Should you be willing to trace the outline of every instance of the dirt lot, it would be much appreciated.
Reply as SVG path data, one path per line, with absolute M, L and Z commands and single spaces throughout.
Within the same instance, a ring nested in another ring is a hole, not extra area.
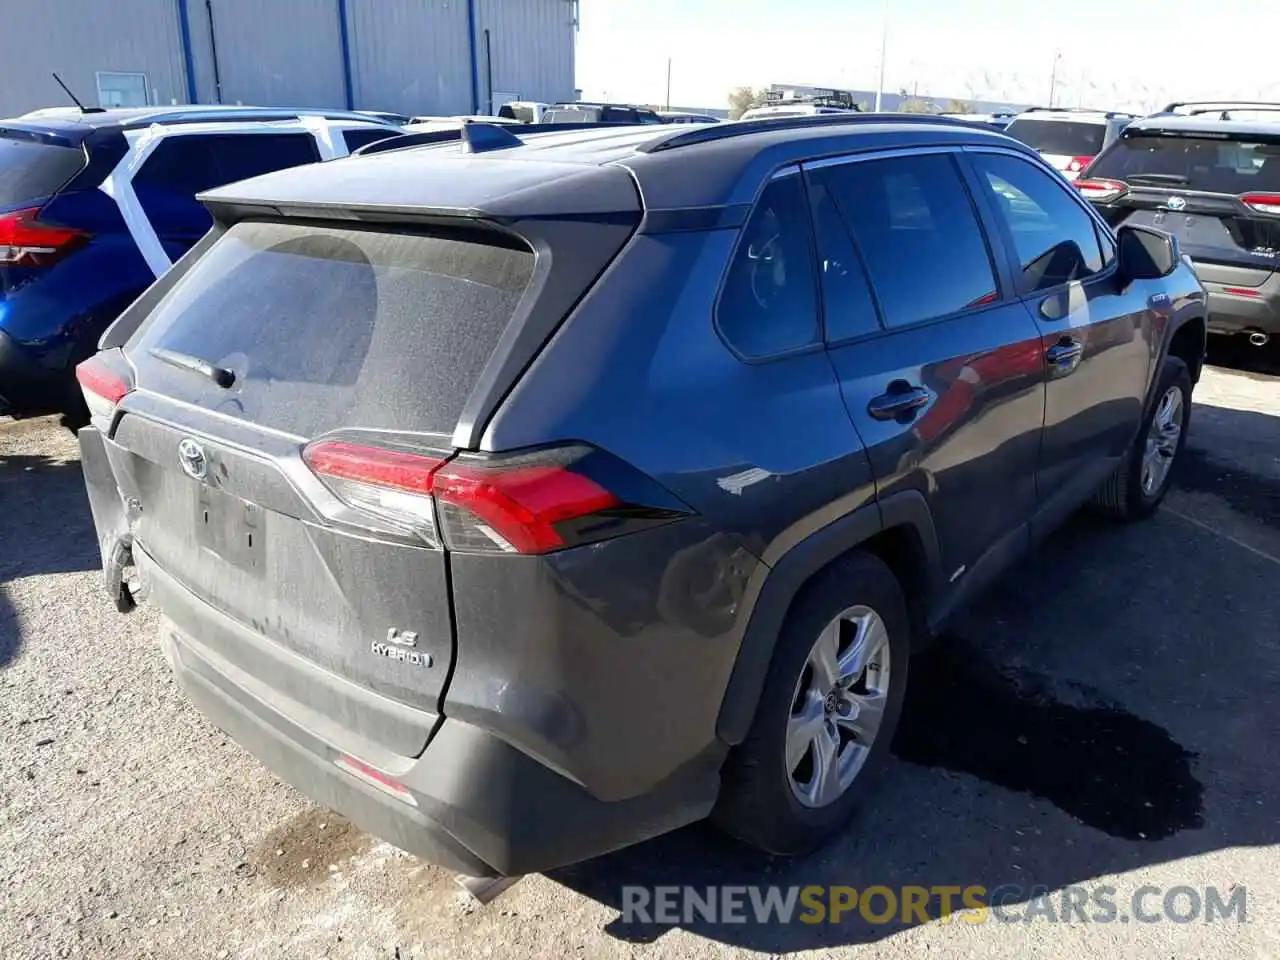
M 894 761 L 878 800 L 839 844 L 806 860 L 770 863 L 697 827 L 557 874 L 527 878 L 489 908 L 476 909 L 442 873 L 356 831 L 283 785 L 196 714 L 182 697 L 155 645 L 152 613 L 118 616 L 105 599 L 74 442 L 53 420 L 0 424 L 0 957 L 312 958 L 712 956 L 813 950 L 817 956 L 1278 957 L 1280 945 L 1280 553 L 1280 361 L 1209 370 L 1198 392 L 1190 444 L 1165 509 L 1151 522 L 1125 529 L 1076 519 L 913 667 L 913 689 Z M 984 923 L 791 925 L 627 924 L 619 917 L 623 884 L 957 884 L 1116 887 L 1121 901 L 1140 886 L 1247 889 L 1247 923 Z

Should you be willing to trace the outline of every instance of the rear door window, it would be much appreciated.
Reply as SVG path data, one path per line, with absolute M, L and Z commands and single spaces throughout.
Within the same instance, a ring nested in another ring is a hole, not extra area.
M 475 382 L 512 317 L 533 270 L 533 253 L 491 234 L 392 232 L 274 222 L 243 222 L 232 227 L 168 294 L 129 346 L 149 388 L 305 438 L 342 426 L 451 432 Z M 236 382 L 229 390 L 146 356 L 152 347 L 173 351 L 234 371 Z
M 1121 137 L 1089 170 L 1089 177 L 1122 180 L 1141 186 L 1148 185 L 1236 195 L 1253 192 L 1280 192 L 1280 136 L 1273 138 L 1228 139 L 1186 136 L 1147 135 L 1138 133 Z
M 54 145 L 7 137 L 0 133 L 0 209 L 16 206 L 51 196 L 81 170 L 86 162 L 84 152 L 78 148 Z
M 195 197 L 203 191 L 277 170 L 317 161 L 320 155 L 311 134 L 242 134 L 193 134 L 166 137 L 153 151 L 132 180 L 140 204 L 157 233 L 165 241 L 190 243 L 200 238 L 212 226 L 212 218 Z
M 809 194 L 818 258 L 827 341 L 833 343 L 881 331 L 876 308 L 864 269 L 848 228 L 825 185 L 811 180 Z
M 1056 177 L 1021 159 L 1002 154 L 975 154 L 972 161 L 988 189 L 996 211 L 1010 234 L 1024 282 L 1029 291 L 1044 290 L 1067 282 L 1085 278 L 1101 270 L 1103 261 L 1094 221 Z
M 798 171 L 772 180 L 763 192 L 741 236 L 717 305 L 716 318 L 721 334 L 730 345 L 746 358 L 762 358 L 798 349 L 818 342 L 819 326 L 815 268 L 804 188 Z
M 821 167 L 811 172 L 812 182 L 827 191 L 850 229 L 864 258 L 886 324 L 891 327 L 910 325 L 990 302 L 997 298 L 997 285 L 984 236 L 970 198 L 952 158 L 943 154 L 925 154 Z
M 199 239 L 211 227 L 212 219 L 204 207 L 195 200 L 196 193 L 218 185 L 220 175 L 214 161 L 210 137 L 189 135 L 166 138 L 157 145 L 132 179 L 132 186 L 143 210 L 161 240 L 192 242 Z
M 1006 133 L 1045 154 L 1069 156 L 1096 156 L 1105 145 L 1106 123 L 1094 122 L 1037 119 L 1023 117 L 1015 120 L 1005 129 Z
M 219 135 L 209 138 L 219 178 L 218 185 L 232 183 L 282 169 L 317 162 L 320 156 L 315 140 L 310 134 L 270 134 L 254 133 Z

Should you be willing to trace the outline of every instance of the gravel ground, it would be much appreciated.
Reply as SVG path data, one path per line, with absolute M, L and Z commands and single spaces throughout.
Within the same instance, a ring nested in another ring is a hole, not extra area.
M 366 836 L 277 781 L 187 705 L 156 648 L 153 612 L 119 617 L 104 597 L 74 441 L 51 419 L 0 426 L 0 957 L 312 958 L 713 956 L 813 950 L 813 956 L 1262 957 L 1280 957 L 1280 752 L 1273 733 L 1280 727 L 1280 597 L 1280 362 L 1267 369 L 1210 369 L 1198 392 L 1191 442 L 1164 511 L 1149 523 L 1122 529 L 1075 520 L 958 625 L 951 642 L 918 659 L 908 713 L 883 790 L 845 839 L 800 862 L 767 862 L 697 827 L 551 876 L 528 877 L 488 908 L 477 909 L 440 871 Z M 802 925 L 626 924 L 619 915 L 622 884 L 985 884 L 1115 886 L 1122 907 L 1140 886 L 1247 887 L 1248 922 L 1124 924 L 967 923 Z

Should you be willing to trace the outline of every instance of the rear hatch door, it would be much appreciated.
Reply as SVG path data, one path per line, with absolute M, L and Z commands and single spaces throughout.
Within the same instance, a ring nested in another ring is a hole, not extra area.
M 441 460 L 454 451 L 450 438 L 460 412 L 531 276 L 531 250 L 495 232 L 248 220 L 232 225 L 174 286 L 124 348 L 137 385 L 122 403 L 111 439 L 114 472 L 125 500 L 135 502 L 134 553 L 153 565 L 157 584 L 172 582 L 251 634 L 359 686 L 430 711 L 436 709 L 452 661 L 453 643 L 445 556 L 430 532 L 358 518 L 309 471 L 302 450 L 317 438 L 379 437 L 377 442 Z M 407 744 L 403 728 L 382 745 L 409 756 L 424 746 L 430 731 L 423 726 Z M 306 709 L 323 712 L 334 705 L 304 702 Z M 233 661 L 237 654 L 230 644 L 218 653 Z
M 1192 258 L 1201 281 L 1256 288 L 1266 281 L 1280 262 L 1280 214 L 1257 211 L 1245 201 L 1259 194 L 1280 194 L 1280 138 L 1135 130 L 1130 129 L 1092 165 L 1088 174 L 1090 180 L 1106 180 L 1126 184 L 1127 190 L 1101 209 L 1113 226 L 1128 224 L 1157 227 L 1178 237 L 1183 252 Z

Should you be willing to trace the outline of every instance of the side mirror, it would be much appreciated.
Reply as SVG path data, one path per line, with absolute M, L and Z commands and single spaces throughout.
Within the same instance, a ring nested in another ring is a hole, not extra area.
M 1156 279 L 1170 275 L 1182 259 L 1176 239 L 1168 233 L 1147 227 L 1127 225 L 1117 230 L 1117 247 L 1118 271 L 1122 281 L 1126 283 L 1137 280 Z

